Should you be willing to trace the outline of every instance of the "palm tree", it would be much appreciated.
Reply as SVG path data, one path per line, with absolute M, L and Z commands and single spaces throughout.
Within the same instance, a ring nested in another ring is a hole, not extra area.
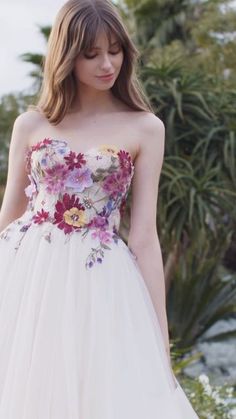
M 127 5 L 129 13 L 132 15 L 136 22 L 137 32 L 137 40 L 139 45 L 146 45 L 163 46 L 168 44 L 174 40 L 179 39 L 184 42 L 188 42 L 191 25 L 189 18 L 193 18 L 194 11 L 201 4 L 197 2 L 195 3 L 184 0 L 147 0 L 143 1 L 133 0 L 126 0 L 125 3 Z
M 25 62 L 29 62 L 27 63 L 33 64 L 34 68 L 33 70 L 29 72 L 29 76 L 33 78 L 34 82 L 32 87 L 32 91 L 33 89 L 36 95 L 39 90 L 42 82 L 42 72 L 44 59 L 44 55 L 37 53 L 27 52 L 22 54 L 21 53 L 20 58 Z M 45 41 L 47 42 L 50 34 L 51 28 L 51 26 L 38 26 L 40 34 L 44 37 Z

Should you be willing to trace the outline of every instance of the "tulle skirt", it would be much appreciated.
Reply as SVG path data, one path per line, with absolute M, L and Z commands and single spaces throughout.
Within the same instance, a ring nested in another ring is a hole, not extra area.
M 103 261 L 91 269 L 86 269 L 84 261 L 94 242 L 89 233 L 83 242 L 79 233 L 74 234 L 65 243 L 65 234 L 52 224 L 31 225 L 23 238 L 14 220 L 9 239 L 0 239 L 0 419 L 193 419 L 198 418 L 183 390 L 170 369 L 164 347 L 160 329 L 148 291 L 135 258 L 123 240 L 112 244 Z M 52 242 L 45 240 L 42 233 L 51 231 Z M 17 245 L 22 238 L 21 245 Z

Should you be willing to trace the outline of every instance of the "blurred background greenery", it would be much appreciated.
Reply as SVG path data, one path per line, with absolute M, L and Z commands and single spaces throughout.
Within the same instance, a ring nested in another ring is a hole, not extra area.
M 229 1 L 211 0 L 119 0 L 118 6 L 134 41 L 140 52 L 139 75 L 156 113 L 164 122 L 166 127 L 166 145 L 165 158 L 160 183 L 157 224 L 164 259 L 170 336 L 174 347 L 173 364 L 201 418 L 225 418 L 236 417 L 236 413 L 229 403 L 221 400 L 233 400 L 233 389 L 236 383 L 236 236 L 235 232 L 236 220 L 235 202 L 236 194 L 236 89 L 236 5 Z M 5 95 L 0 98 L 0 203 L 3 196 L 7 173 L 9 143 L 14 120 L 18 114 L 26 110 L 29 103 L 35 103 L 42 79 L 42 55 L 32 52 L 22 53 L 21 59 L 34 65 L 34 70 L 28 74 L 32 79 L 31 91 Z M 129 222 L 129 207 L 123 222 L 122 231 L 127 234 Z M 41 36 L 47 41 L 51 27 L 40 27 Z M 216 388 L 209 390 L 208 375 Z M 226 391 L 223 396 L 219 393 Z

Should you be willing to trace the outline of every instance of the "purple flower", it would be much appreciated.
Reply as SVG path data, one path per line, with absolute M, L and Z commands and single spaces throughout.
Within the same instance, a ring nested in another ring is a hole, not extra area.
M 66 183 L 66 187 L 67 186 L 74 189 L 78 192 L 82 192 L 85 188 L 90 186 L 93 184 L 93 180 L 91 177 L 92 171 L 88 168 L 77 168 L 72 171 L 71 171 L 67 177 Z
M 20 229 L 20 232 L 26 232 L 29 228 L 31 225 L 31 223 L 23 225 Z
M 89 224 L 89 227 L 103 227 L 108 224 L 108 220 L 107 218 L 100 215 L 98 215 L 93 218 Z

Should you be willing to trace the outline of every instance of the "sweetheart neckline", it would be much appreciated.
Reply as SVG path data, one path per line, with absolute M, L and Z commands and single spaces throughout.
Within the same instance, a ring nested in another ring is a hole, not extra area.
M 113 148 L 111 147 L 113 147 L 119 151 L 125 151 L 129 156 L 131 160 L 131 164 L 134 168 L 134 163 L 133 158 L 130 152 L 126 149 L 117 147 L 117 145 L 113 144 L 108 144 L 104 143 L 97 146 L 93 146 L 89 148 L 85 151 L 84 152 L 80 151 L 74 151 L 70 146 L 67 140 L 63 139 L 58 139 L 51 137 L 46 137 L 42 140 L 40 140 L 35 143 L 36 144 L 28 145 L 27 150 L 28 151 L 32 154 L 35 151 L 37 151 L 37 149 L 33 150 L 34 147 L 36 147 L 45 139 L 57 142 L 61 142 L 65 144 L 66 144 L 66 146 L 70 151 L 75 153 L 76 154 L 82 153 L 84 156 L 89 155 L 89 152 L 94 150 L 98 150 L 102 147 L 105 146 Z

